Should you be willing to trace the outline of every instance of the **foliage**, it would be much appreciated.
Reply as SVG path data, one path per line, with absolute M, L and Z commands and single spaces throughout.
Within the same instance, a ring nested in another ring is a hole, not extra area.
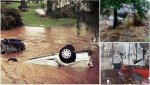
M 131 2 L 136 10 L 137 10 L 138 14 L 139 14 L 140 18 L 144 18 L 145 17 L 145 13 L 150 9 L 150 3 L 148 1 L 144 0 L 131 0 Z
M 18 10 L 16 10 L 16 9 L 3 6 L 1 8 L 1 30 L 7 30 L 12 29 L 16 27 L 24 25 L 23 24 L 21 18 L 21 16 Z
M 43 3 L 42 4 L 41 2 L 40 7 L 44 9 L 46 5 Z
M 146 42 L 150 42 L 150 38 L 146 38 L 145 40 Z
M 68 26 L 73 25 L 76 23 L 76 19 L 68 18 L 63 18 L 55 19 L 44 17 L 40 17 L 34 10 L 37 6 L 37 4 L 33 3 L 28 3 L 28 11 L 24 12 L 20 12 L 22 17 L 21 16 L 23 24 L 27 26 L 40 26 L 47 27 L 62 26 L 67 26 L 70 25 Z M 12 7 L 16 9 L 18 9 L 18 5 L 19 7 L 20 3 L 13 3 L 15 2 L 11 3 L 7 6 L 11 8 L 12 8 Z M 2 4 L 4 4 L 3 2 Z
M 50 0 L 52 1 L 48 1 L 47 7 L 48 9 L 47 11 L 47 15 L 53 18 L 57 18 L 66 17 L 76 18 L 77 19 L 77 23 L 78 35 L 81 33 L 79 33 L 80 27 L 80 22 L 82 22 L 86 24 L 88 29 L 86 30 L 90 30 L 93 33 L 95 38 L 97 38 L 97 42 L 98 41 L 99 31 L 99 2 L 98 0 L 94 1 L 80 0 L 60 0 L 56 1 Z M 89 9 L 88 11 L 86 10 Z M 68 3 L 70 4 L 67 4 Z
M 101 10 L 101 13 L 105 14 L 109 12 L 108 10 L 112 9 L 111 8 L 115 9 L 119 9 L 123 4 L 128 4 L 133 5 L 135 9 L 136 9 L 138 14 L 139 14 L 140 18 L 144 18 L 144 15 L 147 10 L 150 9 L 150 3 L 148 1 L 144 0 L 101 0 L 101 8 L 100 6 Z
M 65 17 L 75 18 L 74 12 L 75 13 L 73 10 L 74 10 L 74 7 L 66 6 L 61 8 L 56 8 L 53 12 L 49 13 L 51 15 L 48 15 L 52 18 L 67 18 Z
M 70 4 L 65 4 L 68 2 L 66 1 L 60 0 L 58 1 L 48 1 L 47 4 L 47 14 L 46 12 L 47 16 L 48 16 L 52 18 L 67 18 L 65 17 L 75 18 L 76 13 L 75 15 L 76 11 L 75 13 L 75 7 L 76 7 L 74 3 L 71 3 L 72 2 L 74 1 L 67 1 L 70 2 Z M 60 7 L 58 6 L 62 6 L 59 4 L 63 4 L 65 6 Z

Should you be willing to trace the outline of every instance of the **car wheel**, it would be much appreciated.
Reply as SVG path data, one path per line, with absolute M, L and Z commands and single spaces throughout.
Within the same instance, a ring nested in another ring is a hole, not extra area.
M 71 45 L 67 45 L 64 47 L 66 47 L 72 50 L 73 51 L 75 51 L 75 48 Z
M 71 62 L 74 62 L 76 58 L 76 53 L 75 53 L 73 48 L 74 48 L 72 45 L 71 46 L 68 45 L 68 46 L 66 46 L 61 49 L 59 53 L 59 57 L 61 61 L 65 63 L 71 63 Z M 73 48 L 72 48 L 73 47 Z

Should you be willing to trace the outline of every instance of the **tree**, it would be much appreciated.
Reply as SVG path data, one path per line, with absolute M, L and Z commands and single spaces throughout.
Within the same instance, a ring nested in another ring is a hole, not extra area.
M 104 57 L 105 50 L 104 47 L 105 49 L 105 44 L 103 43 L 101 47 L 101 52 L 102 50 L 101 54 L 102 52 L 102 57 Z M 109 56 L 109 55 L 108 54 L 108 56 Z
M 80 5 L 79 1 L 76 5 L 77 11 L 76 9 L 77 19 L 77 27 L 76 25 L 77 31 L 77 35 L 80 35 L 80 25 L 81 13 L 80 9 Z
M 149 50 L 149 45 L 150 47 L 149 43 L 140 43 L 141 48 L 143 48 L 143 59 L 145 59 L 144 55 L 146 54 L 147 50 Z
M 52 12 L 52 10 L 53 4 L 51 0 L 47 0 L 47 9 L 46 14 L 49 16 Z
M 47 15 L 51 17 L 52 18 L 57 18 L 66 17 L 66 16 L 66 15 L 70 15 L 68 13 L 72 14 L 74 19 L 75 17 L 77 20 L 77 24 L 78 36 L 80 33 L 79 34 L 80 29 L 80 23 L 82 22 L 86 24 L 88 29 L 88 30 L 93 31 L 91 32 L 95 35 L 93 35 L 96 39 L 94 40 L 98 41 L 99 31 L 99 0 L 90 1 L 86 0 L 55 0 L 57 1 L 53 0 L 47 0 Z M 87 12 L 86 8 L 90 8 L 89 9 Z M 66 10 L 71 10 L 69 11 L 64 11 Z M 71 16 L 67 16 L 68 17 L 69 17 Z
M 81 13 L 82 17 L 82 22 L 86 24 L 88 29 L 94 34 L 93 37 L 95 37 L 97 43 L 99 35 L 99 0 L 89 1 L 85 0 L 81 1 L 84 3 L 88 3 L 87 4 L 89 7 L 90 11 L 84 11 L 84 9 Z
M 113 23 L 114 30 L 118 24 L 117 15 L 118 17 L 117 13 L 118 14 L 117 10 L 124 4 L 126 4 L 133 5 L 135 9 L 136 9 L 138 14 L 140 18 L 144 18 L 145 14 L 145 13 L 150 7 L 150 3 L 148 1 L 144 0 L 101 0 L 101 8 L 100 6 L 101 10 L 101 13 L 105 14 L 111 11 L 108 10 L 111 10 L 112 7 L 114 11 L 114 25 Z
M 72 15 L 70 14 L 74 14 L 72 12 L 73 10 L 72 9 L 74 4 L 70 3 L 74 1 L 70 0 L 47 0 L 47 11 L 46 12 L 47 16 L 51 17 L 52 18 L 60 18 L 69 17 Z
M 20 10 L 25 11 L 27 7 L 27 1 L 25 0 L 21 0 L 21 3 L 19 7 Z

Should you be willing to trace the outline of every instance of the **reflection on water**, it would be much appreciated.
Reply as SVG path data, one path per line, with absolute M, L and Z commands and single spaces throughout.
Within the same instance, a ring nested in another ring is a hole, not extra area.
M 55 53 L 60 51 L 59 50 L 66 44 L 73 44 L 73 45 L 77 51 L 86 49 L 87 48 L 92 45 L 91 44 L 91 36 L 92 34 L 84 29 L 81 29 L 80 34 L 81 32 L 80 37 L 77 36 L 77 32 L 75 27 L 66 27 L 50 28 L 46 29 L 41 27 L 31 27 L 27 26 L 27 27 L 15 29 L 8 31 L 2 31 L 1 33 L 1 37 L 4 38 L 18 38 L 23 40 L 26 46 L 26 47 L 25 51 L 21 52 L 17 52 L 15 53 L 2 55 L 2 68 L 1 66 L 2 72 L 2 83 L 98 83 L 98 73 L 99 71 L 98 66 L 99 68 L 98 59 L 98 49 L 94 47 L 90 48 L 94 52 L 92 56 L 94 65 L 94 68 L 77 68 L 63 67 L 57 68 L 48 66 L 44 66 L 27 64 L 23 63 L 26 59 L 33 58 L 37 56 L 44 55 L 51 53 Z M 7 62 L 7 59 L 11 57 L 15 57 L 17 58 L 19 62 L 15 63 L 11 62 Z
M 39 34 L 45 33 L 46 31 L 46 29 L 41 27 L 32 27 L 26 26 L 25 29 L 25 35 L 29 35 L 30 37 L 30 35 L 35 36 L 41 36 Z

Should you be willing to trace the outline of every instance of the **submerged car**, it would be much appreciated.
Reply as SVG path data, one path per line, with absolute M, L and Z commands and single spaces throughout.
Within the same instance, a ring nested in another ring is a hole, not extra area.
M 90 55 L 92 54 L 92 51 L 88 50 L 78 51 L 79 52 L 75 51 L 75 48 L 71 45 L 67 45 L 61 49 L 59 53 L 51 54 L 46 55 L 30 59 L 29 58 L 26 62 L 25 60 L 25 63 L 35 64 L 44 65 L 57 66 L 55 67 L 60 66 L 68 66 L 72 65 L 76 63 L 84 62 L 85 65 L 89 67 L 93 67 L 93 65 L 92 60 Z
M 117 16 L 118 14 L 117 18 L 119 23 L 122 24 L 124 19 L 127 15 L 134 15 L 132 14 L 136 12 L 133 10 L 135 10 L 132 5 L 125 5 L 121 7 L 118 11 Z M 113 26 L 114 20 L 114 16 L 112 15 L 108 17 L 108 19 L 107 23 L 109 26 Z
M 4 54 L 16 52 L 20 51 L 25 50 L 25 46 L 23 42 L 21 41 L 23 40 L 11 38 L 9 39 L 5 39 L 1 40 L 1 54 Z

